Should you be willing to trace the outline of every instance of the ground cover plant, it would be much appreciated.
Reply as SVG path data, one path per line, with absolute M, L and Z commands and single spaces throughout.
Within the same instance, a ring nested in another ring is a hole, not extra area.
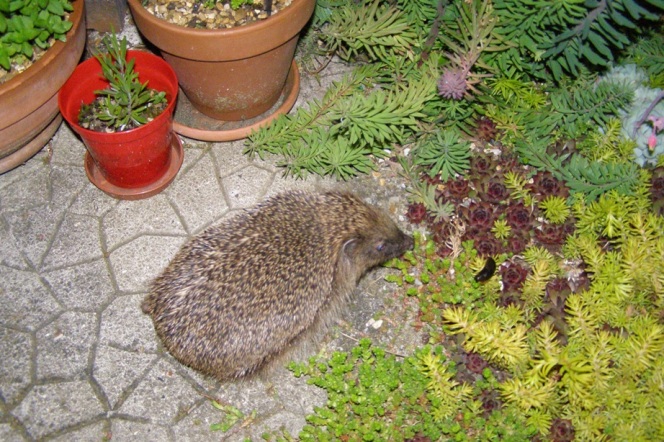
M 376 168 L 377 160 L 388 157 L 400 163 L 411 195 L 407 218 L 419 229 L 415 251 L 389 264 L 396 270 L 389 278 L 420 305 L 415 326 L 427 330 L 427 344 L 413 354 L 398 358 L 364 340 L 353 350 L 290 366 L 296 376 L 307 375 L 310 382 L 328 390 L 328 404 L 309 417 L 300 440 L 555 440 L 664 440 L 664 92 L 664 39 L 661 19 L 664 1 L 541 1 L 320 1 L 310 33 L 304 37 L 301 64 L 315 71 L 333 54 L 357 67 L 321 98 L 253 134 L 245 146 L 248 155 L 277 156 L 286 174 L 300 177 L 312 173 L 348 179 Z

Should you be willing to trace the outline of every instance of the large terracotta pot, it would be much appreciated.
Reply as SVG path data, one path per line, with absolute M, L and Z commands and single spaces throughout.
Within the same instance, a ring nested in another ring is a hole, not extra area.
M 160 49 L 162 56 L 175 70 L 184 93 L 195 108 L 202 113 L 217 120 L 236 121 L 249 119 L 264 113 L 273 106 L 282 93 L 290 70 L 300 32 L 312 15 L 316 0 L 294 0 L 291 5 L 265 20 L 235 28 L 219 30 L 196 29 L 179 26 L 155 17 L 142 6 L 139 0 L 128 0 L 137 27 L 146 38 Z
M 173 132 L 173 115 L 178 89 L 177 77 L 169 65 L 160 57 L 146 52 L 129 50 L 126 58 L 135 60 L 134 70 L 139 73 L 139 81 L 143 83 L 148 82 L 148 87 L 161 91 L 165 91 L 168 102 L 167 109 L 150 122 L 131 130 L 112 133 L 94 131 L 81 127 L 78 122 L 79 111 L 82 103 L 90 104 L 95 98 L 94 91 L 108 88 L 109 82 L 103 78 L 100 62 L 95 58 L 91 58 L 80 64 L 62 87 L 59 94 L 59 106 L 63 116 L 76 133 L 80 135 L 87 149 L 85 166 L 88 177 L 97 187 L 114 197 L 121 199 L 137 199 L 152 196 L 167 187 L 176 175 L 182 163 L 182 147 L 178 137 Z
M 25 71 L 6 82 L 0 85 L 0 174 L 10 170 L 26 161 L 42 149 L 54 134 L 62 120 L 59 114 L 57 100 L 58 91 L 78 64 L 84 49 L 86 37 L 84 6 L 84 0 L 76 0 L 71 3 L 74 9 L 70 16 L 72 27 L 66 35 L 66 42 L 57 42 L 36 62 Z

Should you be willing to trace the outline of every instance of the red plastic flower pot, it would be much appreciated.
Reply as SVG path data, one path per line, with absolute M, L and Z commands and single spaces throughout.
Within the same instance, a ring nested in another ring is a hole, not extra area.
M 95 185 L 117 197 L 127 199 L 136 199 L 103 188 L 99 181 L 107 181 L 110 187 L 122 189 L 144 189 L 154 183 L 164 179 L 165 175 L 174 168 L 171 165 L 174 147 L 179 141 L 173 131 L 173 115 L 178 89 L 178 83 L 176 75 L 172 68 L 161 58 L 146 52 L 129 50 L 127 59 L 135 58 L 135 68 L 141 82 L 148 82 L 148 87 L 160 91 L 165 91 L 168 105 L 165 111 L 153 120 L 138 128 L 127 131 L 110 133 L 93 131 L 81 127 L 77 121 L 81 105 L 91 103 L 95 97 L 94 91 L 107 88 L 109 83 L 102 75 L 101 65 L 96 58 L 90 58 L 78 66 L 59 92 L 58 103 L 63 116 L 73 129 L 81 137 L 96 168 L 104 179 L 93 180 L 90 168 L 86 165 L 88 176 Z M 175 177 L 174 173 L 166 185 Z

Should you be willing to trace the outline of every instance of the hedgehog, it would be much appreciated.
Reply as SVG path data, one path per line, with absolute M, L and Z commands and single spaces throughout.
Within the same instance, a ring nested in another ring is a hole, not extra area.
M 367 204 L 351 193 L 339 191 L 317 192 L 292 191 L 276 195 L 228 220 L 205 230 L 185 243 L 160 276 L 153 281 L 141 307 L 143 312 L 151 317 L 158 337 L 169 352 L 183 364 L 221 381 L 244 378 L 254 374 L 268 372 L 271 364 L 305 344 L 310 343 L 338 319 L 351 297 L 361 277 L 371 268 L 400 255 L 414 246 L 412 237 L 402 232 L 385 212 Z

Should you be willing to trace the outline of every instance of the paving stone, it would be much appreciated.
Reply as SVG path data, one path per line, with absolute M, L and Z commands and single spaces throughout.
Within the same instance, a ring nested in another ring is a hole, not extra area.
M 100 217 L 112 209 L 116 205 L 121 202 L 105 194 L 91 183 L 87 183 L 83 188 L 69 208 L 69 212 L 84 215 L 95 216 Z
M 99 219 L 87 216 L 67 213 L 54 239 L 53 244 L 46 257 L 43 264 L 45 269 L 50 269 L 67 265 L 72 265 L 101 258 L 102 254 L 99 235 Z
M 302 429 L 306 423 L 305 417 L 297 412 L 287 410 L 283 410 L 263 419 L 244 433 L 243 439 L 238 439 L 238 442 L 247 438 L 253 441 L 260 441 L 264 433 L 275 435 L 282 435 L 284 430 L 292 437 L 296 437 Z
M 222 412 L 213 407 L 210 400 L 204 400 L 190 411 L 185 417 L 172 427 L 175 436 L 175 440 L 179 442 L 194 442 L 212 440 L 227 440 L 226 434 L 216 431 L 210 430 L 210 425 L 218 423 L 222 420 Z
M 92 313 L 72 312 L 65 312 L 53 322 L 48 325 L 37 333 L 37 378 L 71 378 L 83 375 L 86 370 L 92 345 L 96 338 L 96 314 Z
M 9 222 L 11 235 L 14 239 L 14 243 L 23 253 L 30 264 L 34 267 L 39 267 L 52 239 L 56 232 L 59 220 L 63 215 L 63 208 L 56 208 L 48 203 L 40 206 L 27 208 L 5 214 L 5 219 Z
M 244 140 L 238 141 L 212 144 L 211 150 L 215 158 L 218 165 L 218 172 L 220 176 L 226 176 L 252 163 L 248 156 L 243 154 L 244 146 Z
M 2 363 L 0 363 L 0 395 L 5 401 L 10 403 L 14 401 L 19 394 L 28 386 L 31 380 L 30 372 L 32 364 L 31 357 L 33 353 L 31 339 L 29 334 L 0 327 L 0 355 L 2 355 Z M 0 440 L 4 440 L 1 436 Z
M 307 384 L 307 380 L 305 377 L 295 378 L 290 371 L 284 368 L 278 368 L 273 371 L 270 381 L 276 398 L 281 404 L 286 404 L 288 410 L 299 414 L 303 416 L 314 412 L 314 407 L 321 407 L 325 405 L 327 401 L 327 396 L 324 390 L 315 386 Z
M 101 345 L 97 347 L 93 371 L 93 375 L 104 391 L 110 403 L 111 409 L 116 409 L 118 401 L 121 397 L 138 379 L 158 356 L 151 354 L 133 352 L 122 350 L 106 345 Z
M 19 269 L 27 270 L 28 266 L 15 242 L 13 237 L 10 232 L 9 224 L 0 215 L 0 264 Z
M 209 143 L 203 142 L 187 138 L 180 135 L 179 136 L 183 143 L 184 155 L 183 163 L 179 172 L 173 184 L 169 186 L 166 192 L 179 180 L 181 176 L 189 170 L 193 165 L 197 163 L 202 156 L 209 152 Z
M 280 368 L 265 382 L 258 380 L 220 383 L 176 362 L 159 344 L 150 318 L 141 312 L 140 305 L 150 281 L 159 274 L 189 236 L 282 190 L 319 188 L 321 184 L 337 187 L 333 179 L 296 180 L 282 177 L 283 169 L 276 166 L 277 157 L 251 159 L 241 153 L 245 142 L 211 143 L 182 138 L 185 150 L 184 165 L 172 184 L 160 195 L 141 201 L 119 201 L 103 193 L 87 180 L 84 167 L 85 147 L 65 123 L 53 138 L 50 162 L 46 150 L 18 168 L 0 176 L 0 425 L 0 441 L 23 440 L 22 433 L 11 428 L 14 418 L 35 439 L 63 441 L 200 441 L 219 440 L 244 442 L 245 436 L 259 442 L 263 432 L 278 436 L 282 427 L 295 437 L 304 423 L 304 416 L 327 399 L 324 392 Z M 205 396 L 216 397 L 248 414 L 256 410 L 257 420 L 224 434 L 210 431 L 209 425 L 220 422 L 222 415 Z M 334 61 L 317 79 L 303 75 L 297 107 L 314 97 L 320 98 L 329 84 L 351 69 Z M 125 30 L 134 30 L 136 43 L 141 40 L 128 13 Z
M 54 137 L 52 145 L 53 153 L 51 161 L 56 164 L 65 164 L 77 166 L 83 169 L 84 165 L 84 156 L 86 152 L 86 148 L 82 142 L 67 124 L 63 123 Z
M 54 442 L 101 442 L 109 440 L 114 440 L 112 433 L 110 437 L 103 420 L 83 427 L 79 429 L 73 430 L 51 440 Z M 120 441 L 122 439 L 114 439 Z
M 118 297 L 104 310 L 101 316 L 100 336 L 99 343 L 137 352 L 153 352 L 157 350 L 157 344 L 151 319 L 141 311 L 140 306 L 145 294 Z
M 244 208 L 248 208 L 261 201 L 264 194 L 274 178 L 274 174 L 263 169 L 250 165 L 230 175 L 222 180 L 223 185 L 229 200 L 230 207 L 233 209 Z
M 35 438 L 41 438 L 53 432 L 62 430 L 77 423 L 85 421 L 101 415 L 104 411 L 100 403 L 94 394 L 93 390 L 87 381 L 75 381 L 35 386 L 27 395 L 18 407 L 12 413 L 23 422 L 31 436 Z
M 110 255 L 111 266 L 120 290 L 130 292 L 146 291 L 150 282 L 165 268 L 177 251 L 185 241 L 186 237 L 146 236 L 142 236 L 114 250 Z
M 40 324 L 45 323 L 61 311 L 59 306 L 35 273 L 17 270 L 0 266 L 0 305 L 0 325 L 4 325 L 32 330 L 38 328 Z
M 200 394 L 195 391 L 193 387 L 177 374 L 169 364 L 162 360 L 155 365 L 119 409 L 119 413 L 136 418 L 148 419 L 151 423 L 166 424 L 173 424 L 180 418 L 184 417 L 188 412 L 201 398 Z
M 189 232 L 197 232 L 204 226 L 209 224 L 227 211 L 228 207 L 216 176 L 215 166 L 209 154 L 207 154 L 190 169 L 185 173 L 169 188 L 168 193 L 184 220 Z
M 87 185 L 88 181 L 84 168 L 77 166 L 67 166 L 63 165 L 59 166 L 52 166 L 50 175 L 51 183 L 51 204 L 58 206 L 68 207 L 76 197 L 79 192 Z
M 162 426 L 150 423 L 142 423 L 116 419 L 111 420 L 112 436 L 113 440 L 122 441 L 153 441 L 166 442 L 170 439 L 168 430 Z
M 111 251 L 120 243 L 134 237 L 153 234 L 182 235 L 186 234 L 179 219 L 167 199 L 165 195 L 157 195 L 149 199 L 134 201 L 122 201 L 104 216 L 102 223 L 104 233 L 106 238 L 107 249 Z
M 237 408 L 247 415 L 251 414 L 254 410 L 260 410 L 264 413 L 268 413 L 280 409 L 280 404 L 269 391 L 270 385 L 256 378 L 248 380 L 241 380 L 234 382 L 224 382 L 215 396 L 224 403 L 230 404 Z
M 114 291 L 107 265 L 103 258 L 96 261 L 63 268 L 42 274 L 53 291 L 55 297 L 67 308 L 88 311 L 96 311 L 110 299 Z
M 14 210 L 19 207 L 25 207 L 26 202 L 33 206 L 44 204 L 48 202 L 50 198 L 49 173 L 49 168 L 44 163 L 32 162 L 26 167 L 20 167 L 8 173 L 9 175 L 6 180 L 4 174 L 0 187 L 0 207 L 2 211 L 9 210 Z
M 24 442 L 25 440 L 22 435 L 15 430 L 11 428 L 10 424 L 6 423 L 0 423 L 0 440 L 4 442 Z

